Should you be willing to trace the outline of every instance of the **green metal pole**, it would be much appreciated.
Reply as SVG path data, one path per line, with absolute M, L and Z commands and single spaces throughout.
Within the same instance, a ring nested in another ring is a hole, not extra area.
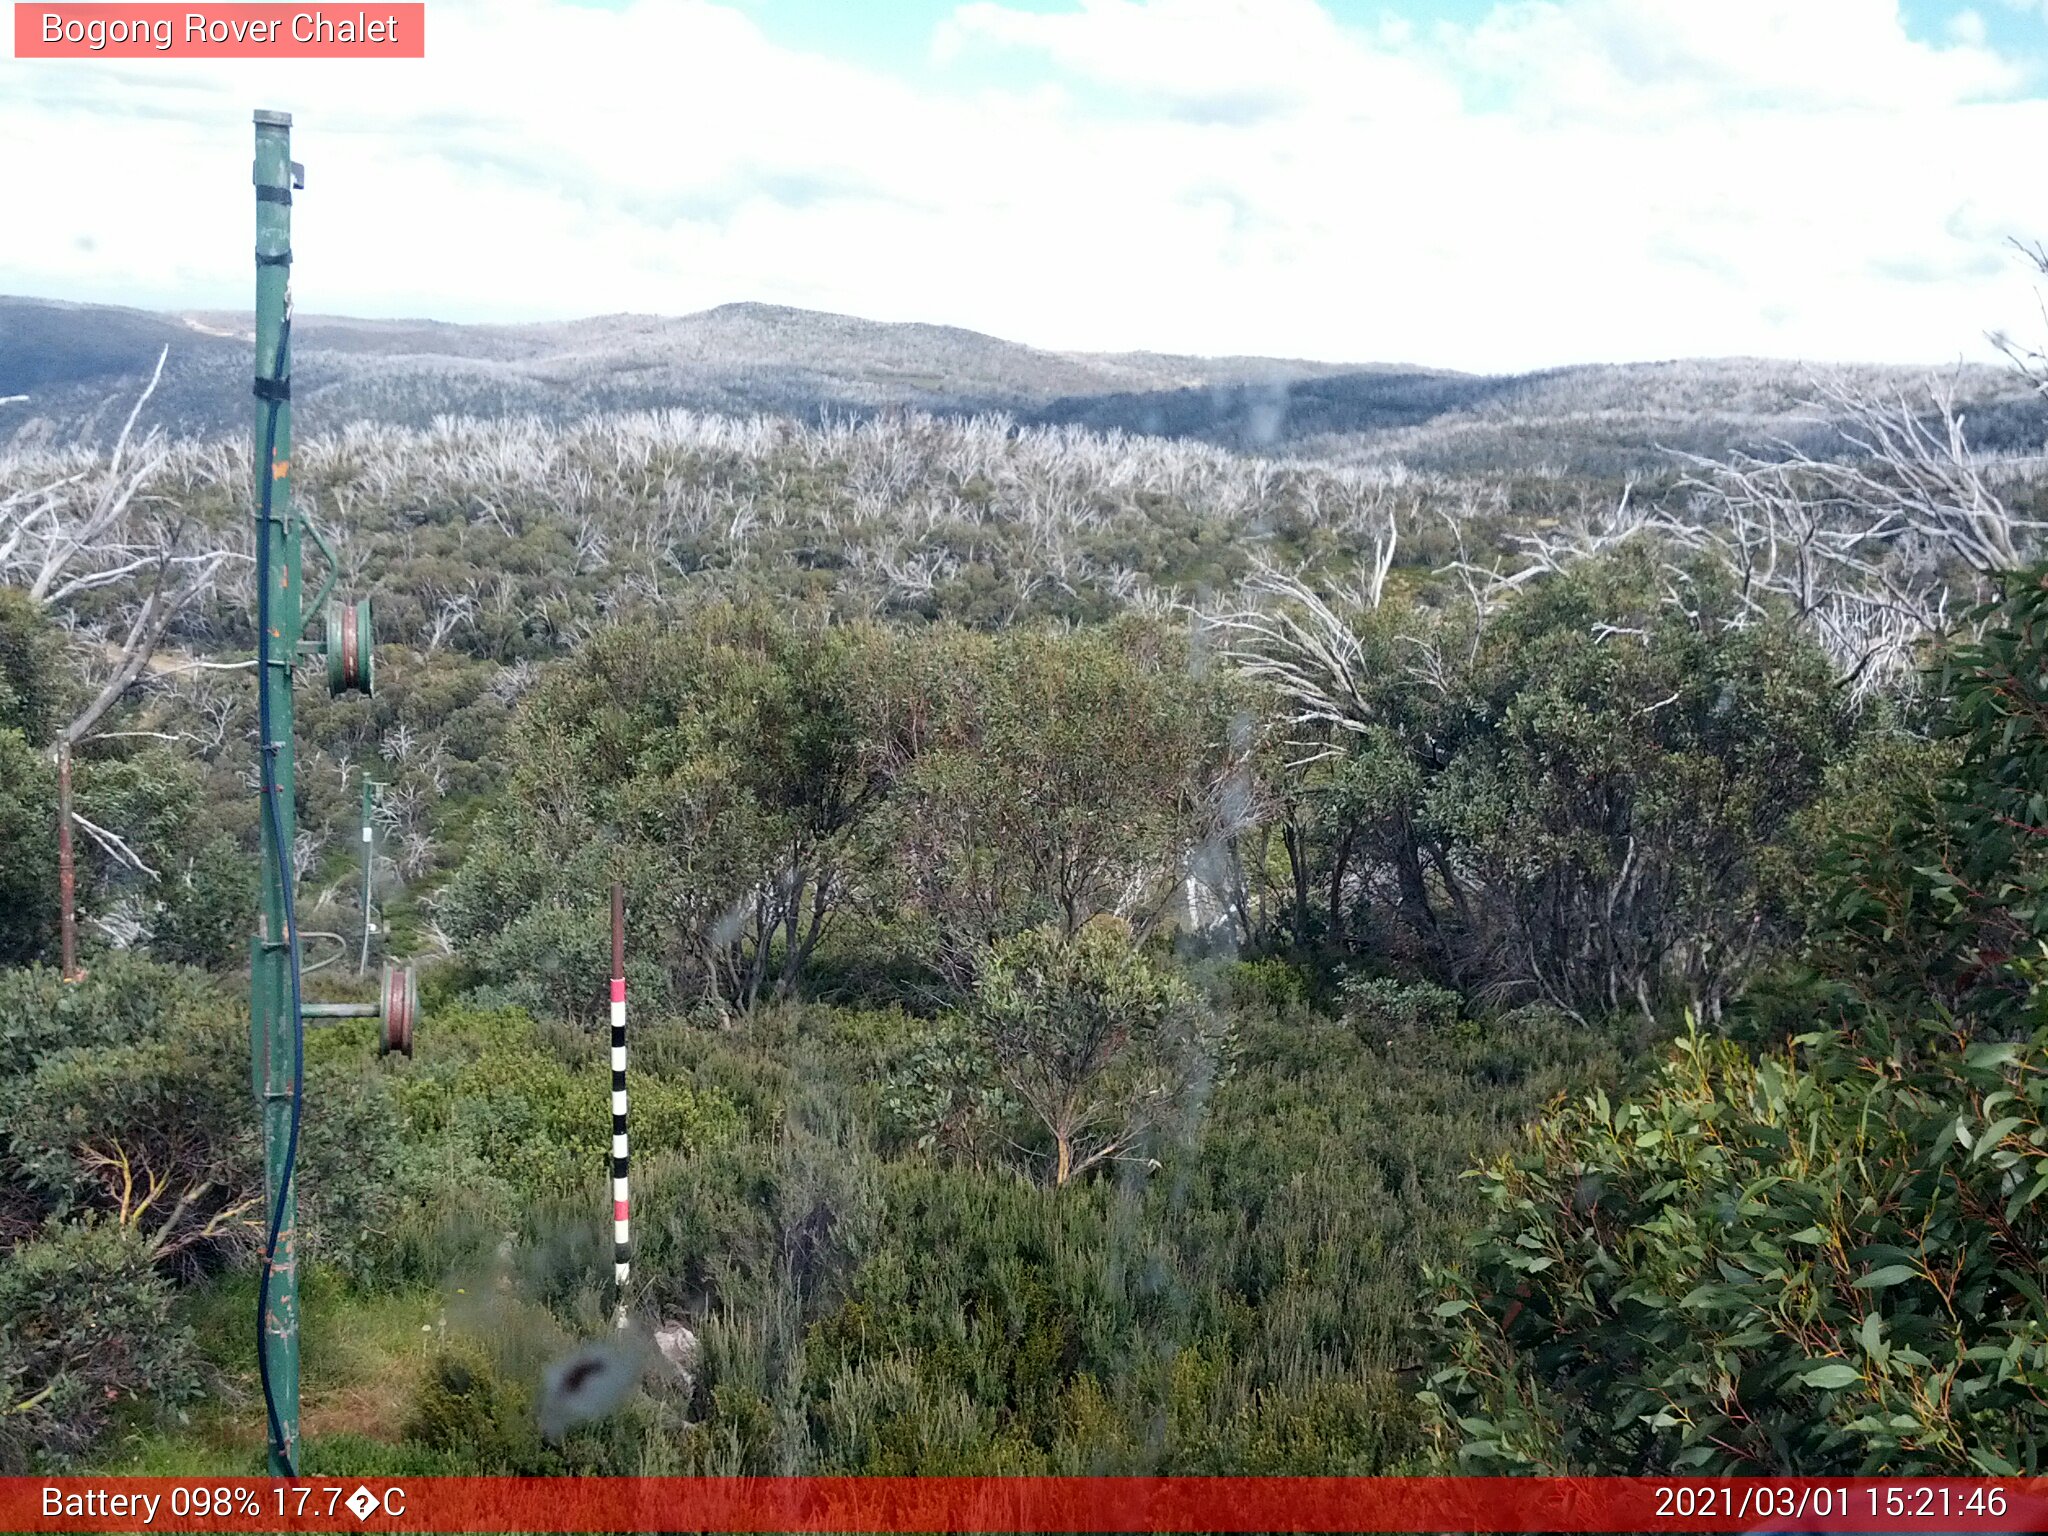
M 363 928 L 359 965 L 359 976 L 367 973 L 373 927 L 372 908 L 374 854 L 374 840 L 372 816 L 372 783 L 366 773 L 363 780 L 360 841 L 363 863 L 362 906 Z
M 293 675 L 301 628 L 300 531 L 290 500 L 291 409 L 288 401 L 258 400 L 256 410 L 256 504 L 260 508 L 268 481 L 270 516 L 258 535 L 268 543 L 270 620 L 269 665 L 258 681 L 268 707 L 269 733 L 260 746 L 266 793 L 275 803 L 275 816 L 262 816 L 261 906 L 252 962 L 251 1020 L 253 1077 L 263 1120 L 267 1195 L 265 1224 L 285 1191 L 260 1338 L 277 1422 L 268 1427 L 270 1474 L 283 1476 L 297 1469 L 299 1444 L 299 1322 L 295 1240 L 296 1192 L 284 1185 L 292 1115 L 295 1029 L 291 977 L 298 935 L 288 929 L 285 880 L 289 875 L 294 837 Z M 289 305 L 289 251 L 291 190 L 290 115 L 261 110 L 254 113 L 257 271 L 255 317 L 256 379 L 289 378 L 289 356 L 280 357 L 280 341 Z M 273 405 L 277 413 L 270 461 L 263 454 Z

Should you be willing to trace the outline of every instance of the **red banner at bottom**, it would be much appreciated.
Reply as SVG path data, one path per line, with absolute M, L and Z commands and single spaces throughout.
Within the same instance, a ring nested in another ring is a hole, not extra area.
M 1013 1478 L 302 1478 L 298 1480 L 150 1478 L 0 1478 L 0 1528 L 8 1531 L 715 1532 L 1885 1532 L 2048 1532 L 2048 1480 L 1830 1479 L 1017 1477 Z

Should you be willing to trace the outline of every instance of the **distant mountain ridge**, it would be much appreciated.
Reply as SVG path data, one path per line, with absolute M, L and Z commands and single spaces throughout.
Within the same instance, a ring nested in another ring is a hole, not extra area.
M 302 432 L 362 421 L 422 425 L 441 415 L 575 417 L 608 410 L 663 408 L 823 417 L 912 408 L 946 414 L 1007 412 L 1024 424 L 1062 424 L 1204 440 L 1247 450 L 1408 461 L 1420 468 L 1617 470 L 1664 460 L 1667 447 L 1705 451 L 1813 435 L 1811 374 L 1796 364 L 1740 359 L 1569 368 L 1493 377 L 1416 366 L 1048 351 L 949 326 L 887 322 L 753 303 L 735 303 L 678 318 L 622 314 L 511 326 L 301 315 L 294 323 L 294 391 Z M 0 397 L 30 397 L 0 408 L 0 441 L 95 436 L 117 423 L 162 347 L 171 353 L 151 418 L 179 435 L 240 430 L 249 420 L 250 316 L 223 312 L 171 313 L 0 296 Z M 2039 424 L 2016 383 L 1992 367 L 1958 371 L 1955 385 L 1997 447 L 2039 448 Z M 1863 381 L 1913 386 L 1925 369 L 1856 369 Z

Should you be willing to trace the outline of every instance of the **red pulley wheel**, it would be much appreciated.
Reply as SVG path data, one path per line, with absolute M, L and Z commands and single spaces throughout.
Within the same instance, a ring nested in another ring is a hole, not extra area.
M 344 605 L 342 609 L 342 673 L 347 686 L 356 686 L 360 677 L 358 624 L 355 610 L 352 605 Z
M 417 991 L 416 974 L 411 967 L 385 967 L 380 1007 L 382 1023 L 380 1054 L 399 1052 L 410 1059 L 413 1045 L 413 1029 L 417 1014 Z

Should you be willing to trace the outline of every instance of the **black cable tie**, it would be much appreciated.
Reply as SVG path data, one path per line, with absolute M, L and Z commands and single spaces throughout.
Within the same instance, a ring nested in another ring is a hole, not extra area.
M 288 402 L 291 398 L 291 379 L 288 375 L 279 379 L 266 379 L 258 376 L 254 380 L 253 393 L 258 400 L 274 403 Z
M 255 254 L 255 259 L 258 266 L 290 266 L 293 260 L 292 253 L 288 250 L 281 253 L 272 254 L 258 250 Z
M 258 184 L 255 189 L 256 197 L 259 202 L 269 202 L 290 205 L 293 200 L 290 188 L 265 184 Z

